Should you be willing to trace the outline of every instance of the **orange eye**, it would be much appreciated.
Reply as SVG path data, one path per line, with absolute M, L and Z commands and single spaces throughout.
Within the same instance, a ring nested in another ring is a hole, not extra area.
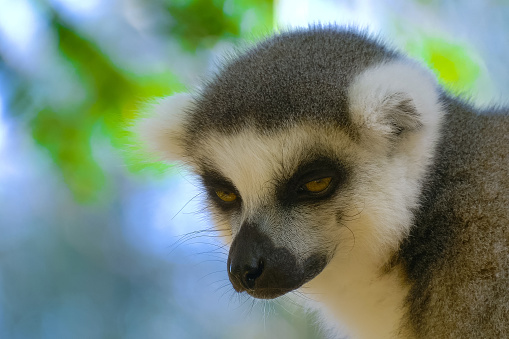
M 325 177 L 327 178 L 323 178 L 316 180 L 311 181 L 305 184 L 304 187 L 307 191 L 314 193 L 318 193 L 324 191 L 329 185 L 332 179 L 332 177 Z
M 217 196 L 222 200 L 226 202 L 232 202 L 236 200 L 237 199 L 237 195 L 235 193 L 231 192 L 220 191 L 216 191 Z

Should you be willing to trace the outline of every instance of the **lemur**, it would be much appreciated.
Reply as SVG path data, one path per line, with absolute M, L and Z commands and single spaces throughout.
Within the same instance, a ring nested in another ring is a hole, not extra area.
M 199 89 L 190 93 L 180 93 L 160 100 L 148 110 L 135 126 L 147 153 L 169 162 L 180 162 L 192 170 L 202 182 L 214 224 L 220 229 L 228 228 L 223 237 L 231 244 L 226 265 L 229 278 L 235 291 L 263 299 L 276 298 L 297 289 L 314 297 L 326 316 L 337 320 L 352 338 L 509 338 L 509 109 L 478 109 L 442 89 L 431 72 L 402 53 L 388 47 L 377 37 L 355 29 L 332 26 L 315 26 L 276 34 L 231 58 Z

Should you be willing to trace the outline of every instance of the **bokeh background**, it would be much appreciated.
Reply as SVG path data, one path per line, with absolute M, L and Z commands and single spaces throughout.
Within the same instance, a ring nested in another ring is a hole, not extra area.
M 386 40 L 433 69 L 447 90 L 481 105 L 508 103 L 509 86 L 509 0 L 440 1 L 436 0 L 244 0 L 0 0 L 0 338 L 279 338 L 324 338 L 314 315 L 297 306 L 299 299 L 313 296 L 299 295 L 274 301 L 257 301 L 235 294 L 226 276 L 226 249 L 214 234 L 191 176 L 182 169 L 145 160 L 124 129 L 145 101 L 198 86 L 215 68 L 224 54 L 256 41 L 275 30 L 316 23 L 352 24 L 381 34 Z

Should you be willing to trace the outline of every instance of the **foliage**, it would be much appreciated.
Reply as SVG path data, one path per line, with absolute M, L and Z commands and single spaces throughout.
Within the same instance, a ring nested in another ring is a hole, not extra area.
M 474 53 L 466 46 L 448 41 L 442 38 L 430 36 L 423 36 L 418 40 L 414 40 L 408 44 L 406 48 L 408 52 L 424 61 L 436 74 L 440 83 L 449 91 L 454 94 L 458 95 L 467 93 L 475 88 L 476 82 L 480 75 L 480 67 L 474 56 Z
M 30 122 L 33 137 L 41 147 L 45 148 L 62 173 L 64 179 L 78 201 L 94 201 L 101 196 L 107 183 L 103 171 L 94 158 L 91 142 L 92 135 L 98 131 L 119 149 L 131 171 L 149 170 L 153 173 L 164 173 L 168 167 L 159 163 L 151 163 L 140 155 L 136 142 L 126 129 L 141 103 L 153 97 L 168 95 L 176 91 L 185 90 L 184 86 L 172 72 L 171 66 L 156 76 L 152 74 L 136 74 L 126 67 L 120 67 L 96 42 L 99 37 L 87 36 L 71 22 L 64 20 L 52 5 L 38 3 L 44 7 L 50 21 L 48 27 L 58 39 L 58 52 L 73 74 L 79 78 L 79 84 L 85 95 L 83 100 L 56 105 L 50 96 L 36 105 L 37 113 Z M 191 58 L 200 50 L 211 48 L 223 38 L 250 38 L 255 34 L 269 29 L 272 24 L 272 0 L 229 1 L 219 0 L 165 1 L 152 0 L 166 19 L 157 28 L 159 34 L 163 34 L 165 41 L 177 41 L 184 52 Z M 28 100 L 32 93 L 24 86 L 19 86 L 20 93 L 11 102 L 11 110 L 18 106 L 20 101 Z M 251 13 L 251 17 L 246 17 L 246 13 Z

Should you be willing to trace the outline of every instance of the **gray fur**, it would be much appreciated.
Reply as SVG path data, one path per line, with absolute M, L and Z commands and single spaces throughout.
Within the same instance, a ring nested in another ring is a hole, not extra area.
M 448 113 L 442 129 L 442 138 L 437 151 L 435 163 L 430 171 L 421 200 L 421 207 L 416 213 L 415 224 L 410 235 L 404 242 L 398 255 L 407 273 L 408 282 L 413 285 L 407 300 L 410 306 L 407 320 L 421 338 L 506 338 L 509 334 L 509 118 L 506 111 L 494 110 L 479 112 L 455 99 L 443 97 Z
M 276 35 L 264 41 L 235 58 L 226 62 L 225 67 L 212 79 L 207 84 L 197 97 L 195 110 L 191 110 L 187 126 L 188 136 L 187 145 L 192 145 L 199 135 L 211 129 L 217 129 L 226 133 L 230 133 L 247 125 L 253 126 L 264 132 L 285 127 L 303 120 L 331 122 L 342 128 L 349 127 L 348 106 L 345 93 L 348 84 L 354 76 L 369 66 L 389 60 L 398 56 L 395 51 L 381 46 L 374 36 L 350 30 L 341 30 L 335 27 L 312 27 Z

